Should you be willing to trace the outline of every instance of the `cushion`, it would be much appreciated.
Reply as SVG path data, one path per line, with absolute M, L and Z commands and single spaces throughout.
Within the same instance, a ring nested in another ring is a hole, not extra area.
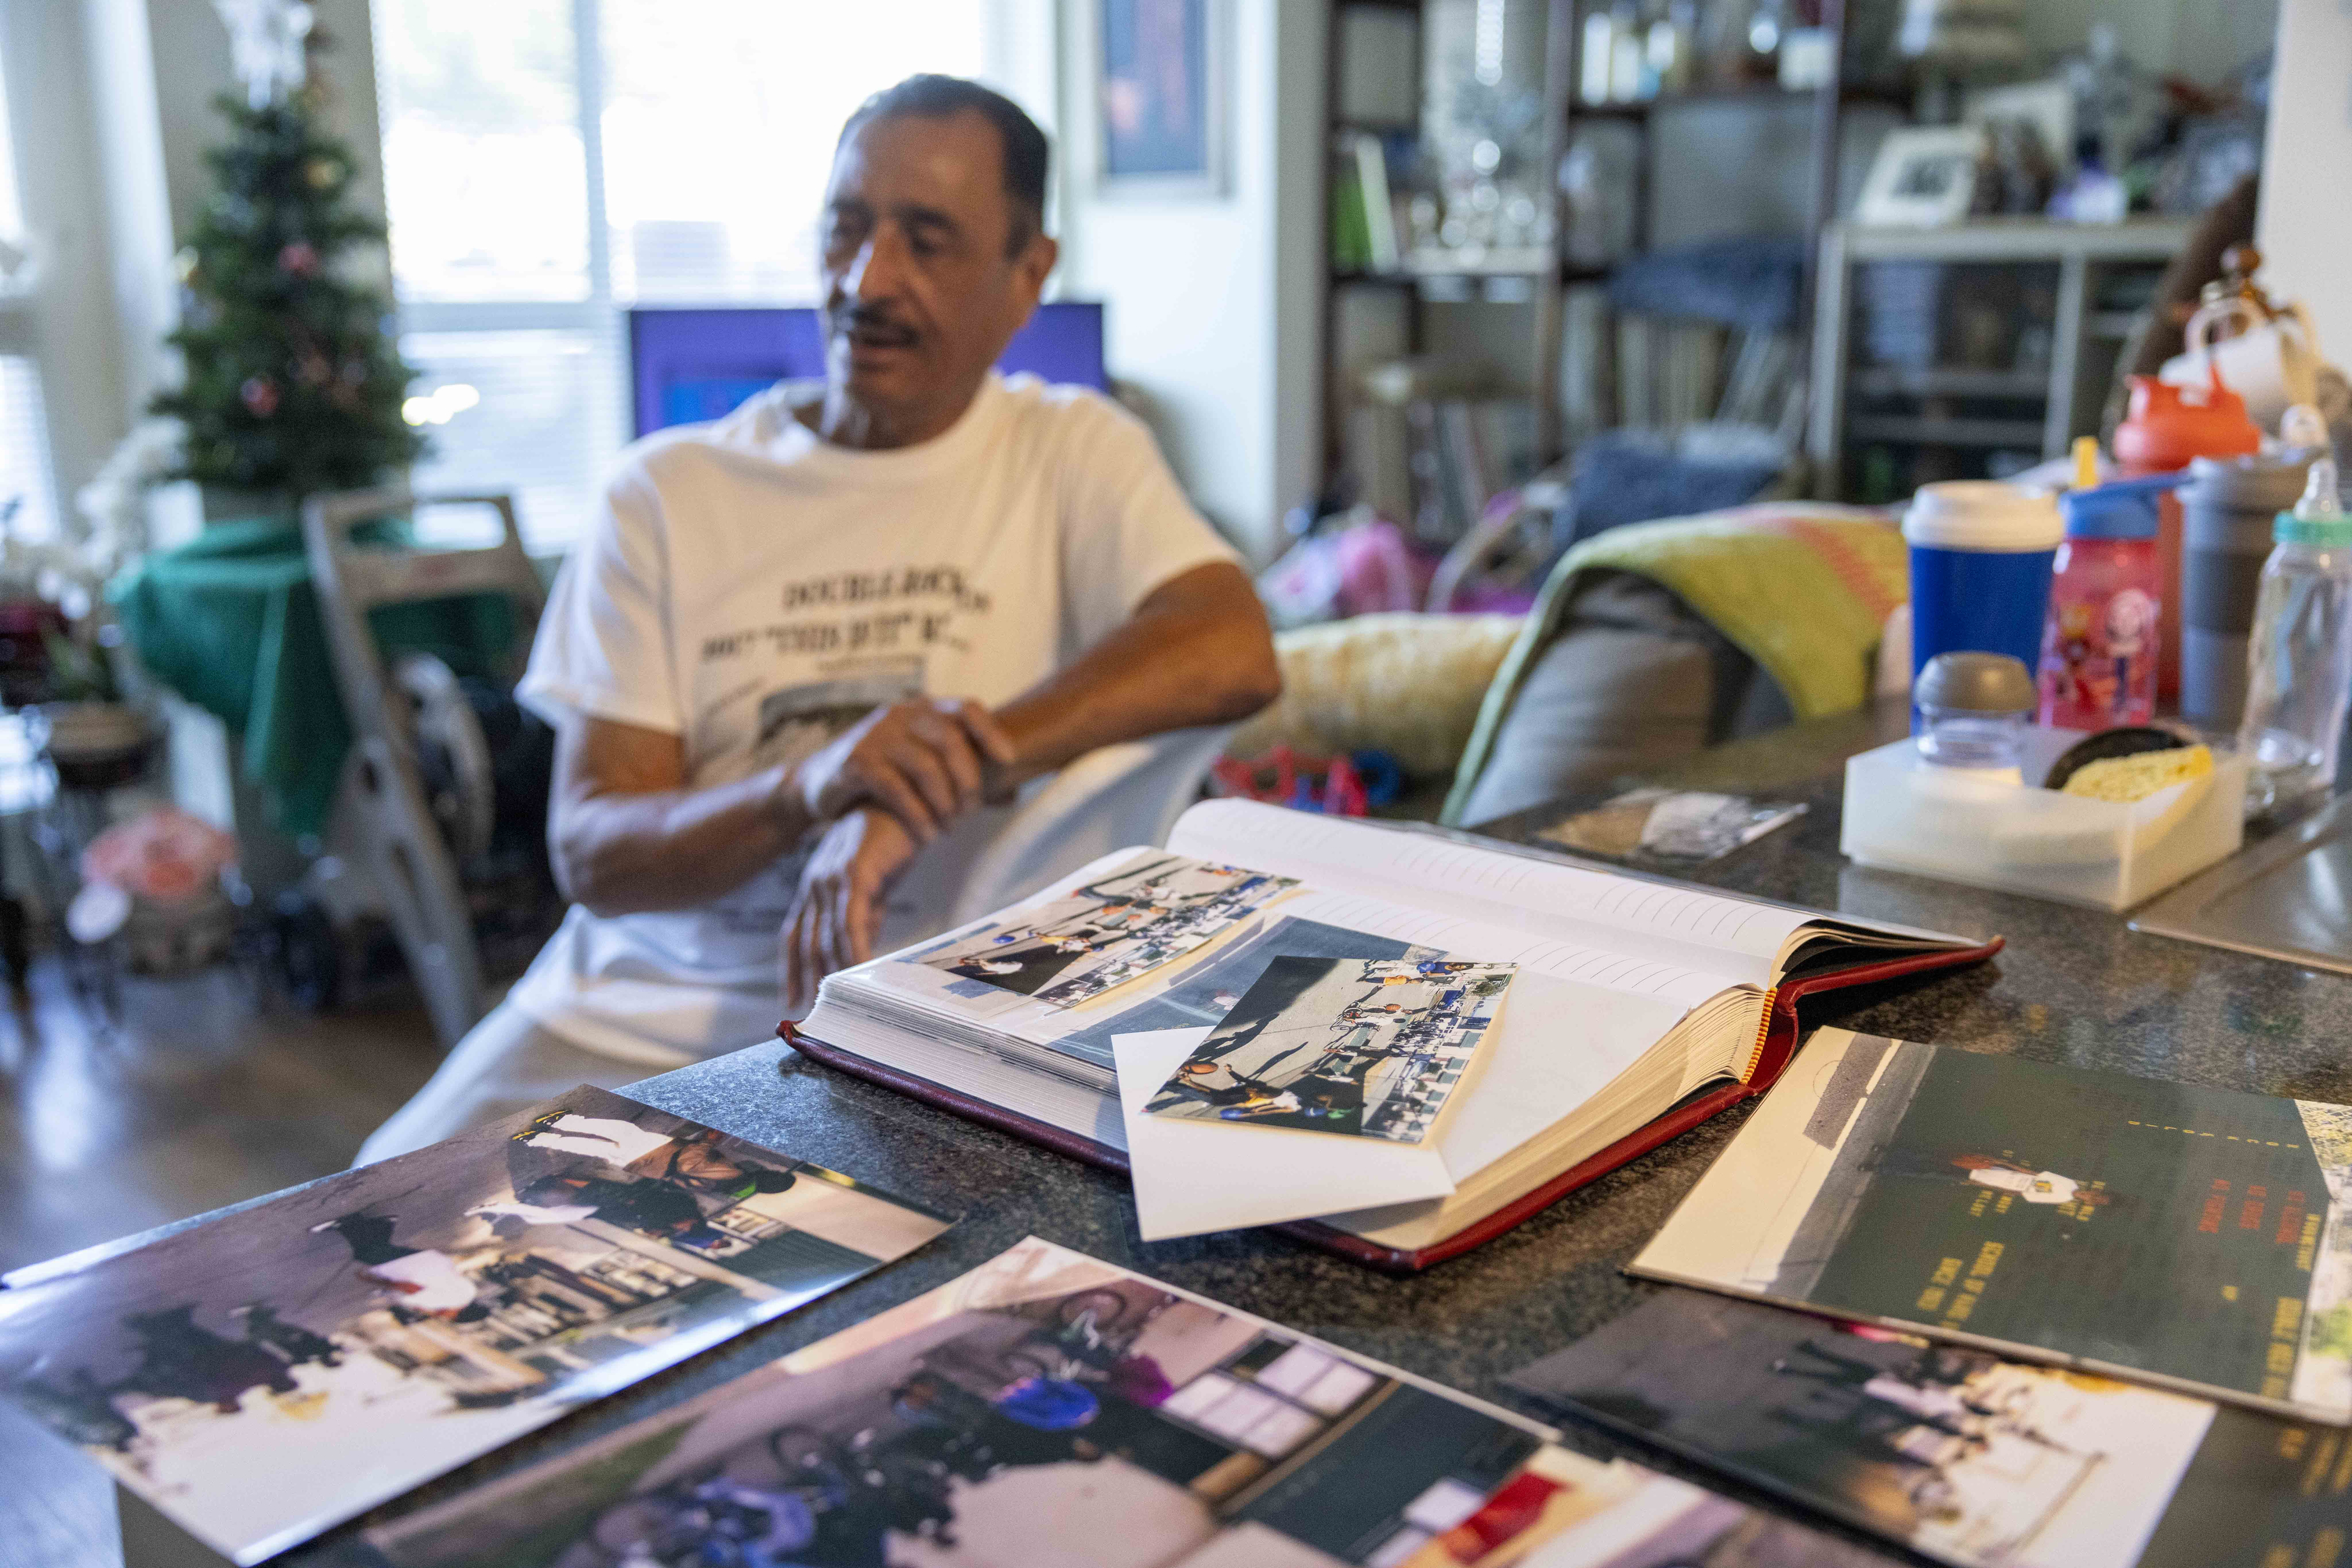
M 1445 777 L 1454 769 L 1476 720 L 1484 694 L 1522 626 L 1518 616 L 1388 613 L 1286 631 L 1276 638 L 1285 689 L 1277 701 L 1244 724 L 1227 743 L 1225 755 L 1252 762 L 1282 743 L 1308 757 L 1324 757 L 1370 749 L 1388 752 L 1412 778 Z
M 1770 679 L 1669 591 L 1648 579 L 1626 573 L 1595 572 L 1569 611 L 1561 635 L 1538 655 L 1496 735 L 1493 752 L 1459 818 L 1465 823 L 1480 823 L 1570 795 L 1601 792 L 1622 775 L 1652 770 L 1724 740 L 1787 721 L 1789 706 Z

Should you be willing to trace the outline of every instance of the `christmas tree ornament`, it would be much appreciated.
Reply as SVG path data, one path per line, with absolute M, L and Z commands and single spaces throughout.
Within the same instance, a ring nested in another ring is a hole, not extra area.
M 247 107 L 257 110 L 283 103 L 304 84 L 309 73 L 306 43 L 315 23 L 311 6 L 298 0 L 214 0 L 215 10 L 230 34 L 233 70 L 246 89 Z
M 345 176 L 346 167 L 341 162 L 331 157 L 314 157 L 306 163 L 304 171 L 306 178 L 313 190 L 324 191 L 331 187 Z
M 317 249 L 307 242 L 298 240 L 288 244 L 279 251 L 277 263 L 281 271 L 299 278 L 309 278 L 316 275 L 320 268 L 320 257 Z
M 275 413 L 279 402 L 279 394 L 276 384 L 268 377 L 248 377 L 240 386 L 239 398 L 244 406 L 258 418 L 268 418 Z

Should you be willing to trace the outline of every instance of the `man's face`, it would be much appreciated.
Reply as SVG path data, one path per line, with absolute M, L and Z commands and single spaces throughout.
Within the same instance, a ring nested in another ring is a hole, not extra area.
M 1002 142 L 994 128 L 976 111 L 940 117 L 908 115 L 872 120 L 858 128 L 836 152 L 821 228 L 828 379 L 835 389 L 897 428 L 936 434 L 962 411 L 1009 340 L 1033 312 L 1055 254 L 1054 245 L 1017 216 L 1004 188 Z

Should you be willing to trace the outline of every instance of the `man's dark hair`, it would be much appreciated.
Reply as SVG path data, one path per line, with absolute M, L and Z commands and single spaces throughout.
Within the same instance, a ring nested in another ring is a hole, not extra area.
M 1048 139 L 1035 122 L 1014 101 L 975 81 L 941 74 L 921 72 L 869 97 L 844 123 L 837 148 L 867 121 L 910 116 L 941 120 L 967 110 L 982 116 L 997 132 L 1001 146 L 1004 193 L 1013 211 L 1008 249 L 1016 255 L 1043 226 L 1049 159 Z

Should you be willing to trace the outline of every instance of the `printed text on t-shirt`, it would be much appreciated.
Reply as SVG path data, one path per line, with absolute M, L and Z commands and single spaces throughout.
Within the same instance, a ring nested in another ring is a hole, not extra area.
M 929 601 L 920 607 L 895 608 L 849 618 L 789 620 L 705 638 L 701 652 L 705 663 L 740 656 L 765 643 L 772 655 L 814 656 L 907 651 L 943 642 L 961 649 L 964 639 L 950 634 L 958 611 L 986 616 L 992 604 L 988 595 L 973 587 L 960 566 L 941 564 L 863 572 L 843 572 L 784 584 L 780 598 L 786 613 L 822 607 L 861 608 L 912 599 Z

